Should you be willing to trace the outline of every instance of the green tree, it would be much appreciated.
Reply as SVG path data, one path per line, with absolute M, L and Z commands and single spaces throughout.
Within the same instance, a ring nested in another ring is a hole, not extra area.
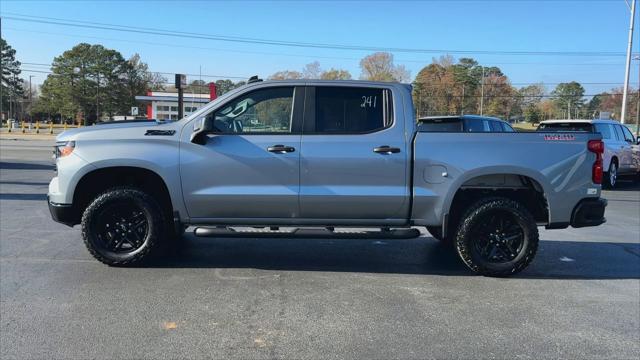
M 402 65 L 395 65 L 393 59 L 393 55 L 387 52 L 377 52 L 363 58 L 360 62 L 361 74 L 361 79 L 375 81 L 400 82 L 405 82 L 410 80 L 410 72 Z
M 149 89 L 159 89 L 166 80 L 158 75 L 149 72 L 146 64 L 140 61 L 140 57 L 136 55 L 126 61 L 118 51 L 106 48 L 101 45 L 93 45 L 82 42 L 54 59 L 50 74 L 42 85 L 37 111 L 57 114 L 66 119 L 84 118 L 86 124 L 95 121 L 103 116 L 110 117 L 117 114 L 127 114 L 135 101 L 135 96 L 142 94 Z
M 580 83 L 573 81 L 571 82 L 558 84 L 555 89 L 551 93 L 551 95 L 558 113 L 556 114 L 558 117 L 567 116 L 570 109 L 572 118 L 576 110 L 582 110 L 584 103 L 584 95 L 585 91 Z
M 537 123 L 539 122 L 541 118 L 541 114 L 539 109 L 536 104 L 530 104 L 525 108 L 524 115 L 525 121 L 532 123 Z
M 21 73 L 20 67 L 21 63 L 16 58 L 16 52 L 4 39 L 0 38 L 0 59 L 1 63 L 0 82 L 0 100 L 2 105 L 1 107 L 3 112 L 8 111 L 10 99 L 19 99 L 24 96 L 24 92 L 23 81 L 19 76 Z
M 234 89 L 246 84 L 247 83 L 243 81 L 235 82 L 235 84 L 232 80 L 228 79 L 223 79 L 215 81 L 216 87 L 216 92 L 217 96 L 220 96 Z

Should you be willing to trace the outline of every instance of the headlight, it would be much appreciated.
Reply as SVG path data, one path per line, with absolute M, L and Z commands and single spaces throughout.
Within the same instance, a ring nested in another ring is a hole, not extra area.
M 70 155 L 73 151 L 75 147 L 75 141 L 69 141 L 65 142 L 57 142 L 54 148 L 54 152 L 55 158 L 59 158 L 64 157 Z

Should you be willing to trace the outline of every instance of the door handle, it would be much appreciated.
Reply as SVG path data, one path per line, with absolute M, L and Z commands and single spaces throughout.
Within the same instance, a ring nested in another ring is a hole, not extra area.
M 377 147 L 372 150 L 376 153 L 385 154 L 399 153 L 400 152 L 400 148 L 392 147 L 386 145 L 382 145 L 384 146 Z
M 268 151 L 270 152 L 282 154 L 285 153 L 294 152 L 295 150 L 295 148 L 290 146 L 286 146 L 278 144 L 279 145 L 274 145 L 267 148 Z

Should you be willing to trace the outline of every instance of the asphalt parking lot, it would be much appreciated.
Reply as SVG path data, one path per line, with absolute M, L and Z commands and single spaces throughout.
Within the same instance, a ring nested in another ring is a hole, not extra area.
M 50 141 L 0 139 L 0 359 L 26 358 L 346 358 L 640 358 L 640 185 L 622 182 L 621 189 L 603 193 L 609 201 L 606 225 L 593 228 L 542 231 L 538 256 L 529 268 L 513 278 L 499 279 L 474 276 L 453 255 L 425 233 L 420 238 L 408 240 L 238 239 L 200 239 L 188 234 L 185 248 L 157 266 L 142 268 L 110 268 L 94 260 L 83 247 L 78 226 L 72 229 L 51 221 L 44 198 L 52 173 Z

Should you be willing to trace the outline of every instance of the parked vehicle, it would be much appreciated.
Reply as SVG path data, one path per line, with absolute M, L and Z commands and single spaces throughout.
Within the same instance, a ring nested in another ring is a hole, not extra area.
M 57 175 L 49 184 L 48 201 L 53 219 L 71 226 L 81 224 L 84 243 L 95 258 L 109 265 L 141 264 L 178 240 L 187 225 L 196 225 L 195 236 L 231 236 L 239 234 L 218 229 L 223 226 L 298 227 L 323 227 L 325 236 L 342 236 L 333 227 L 380 227 L 382 231 L 371 236 L 419 236 L 414 226 L 425 226 L 442 240 L 453 244 L 462 261 L 472 270 L 483 275 L 504 276 L 522 271 L 533 259 L 538 246 L 538 225 L 552 229 L 601 225 L 607 201 L 600 198 L 603 145 L 599 133 L 433 133 L 419 130 L 415 119 L 410 85 L 357 81 L 292 80 L 251 83 L 225 94 L 186 118 L 172 123 L 116 123 L 70 130 L 57 137 L 56 153 Z M 252 233 L 242 233 L 238 236 L 257 236 Z
M 436 116 L 420 117 L 418 120 L 418 131 L 431 132 L 513 132 L 515 131 L 509 123 L 498 118 L 473 115 L 463 115 L 461 116 Z
M 606 170 L 605 175 L 605 186 L 612 188 L 616 188 L 618 176 L 631 176 L 636 178 L 640 177 L 640 149 L 638 145 L 639 140 L 635 138 L 631 131 L 624 125 L 612 120 L 548 120 L 541 122 L 536 131 L 551 132 L 577 132 L 598 133 L 602 135 L 602 140 L 605 146 L 603 156 L 603 165 Z

